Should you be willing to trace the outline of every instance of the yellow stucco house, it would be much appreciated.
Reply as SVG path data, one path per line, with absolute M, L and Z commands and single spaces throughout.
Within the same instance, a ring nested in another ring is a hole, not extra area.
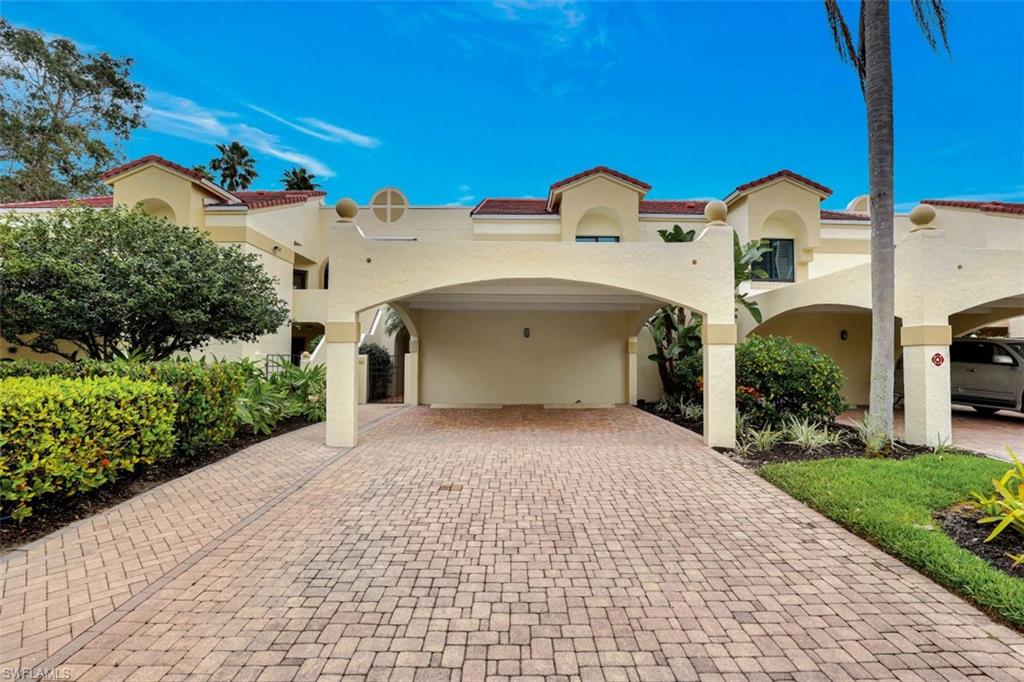
M 659 399 L 661 390 L 644 321 L 666 301 L 685 306 L 703 315 L 705 350 L 705 439 L 710 445 L 732 446 L 735 436 L 734 344 L 749 334 L 785 335 L 813 345 L 835 358 L 846 375 L 849 402 L 866 403 L 870 347 L 869 220 L 866 196 L 854 199 L 843 212 L 820 208 L 830 189 L 787 169 L 738 186 L 721 201 L 647 199 L 650 184 L 610 168 L 596 167 L 550 184 L 543 198 L 487 198 L 474 207 L 414 206 L 398 188 L 384 187 L 361 206 L 347 199 L 329 207 L 322 192 L 227 192 L 190 170 L 156 156 L 147 156 L 106 172 L 113 196 L 81 200 L 89 206 L 138 205 L 171 221 L 200 227 L 215 241 L 258 254 L 290 306 L 294 322 L 252 344 L 213 345 L 205 351 L 223 357 L 310 354 L 302 361 L 328 364 L 328 444 L 342 446 L 356 443 L 356 405 L 367 398 L 366 361 L 357 352 L 360 342 L 377 341 L 395 355 L 403 401 L 439 407 L 498 407 L 511 404 L 538 404 L 554 408 L 595 407 Z M 948 352 L 949 338 L 984 327 L 1000 327 L 1024 337 L 1024 204 L 926 200 L 910 214 L 896 216 L 897 310 L 906 379 L 906 437 L 913 442 L 937 443 L 950 437 L 950 365 L 933 359 Z M 772 249 L 762 263 L 770 278 L 748 285 L 765 318 L 761 324 L 733 310 L 732 231 L 743 240 L 766 239 Z M 657 233 L 678 224 L 699 234 L 691 243 L 664 243 Z M 388 305 L 400 314 L 406 329 L 392 339 L 384 333 L 383 318 Z M 68 201 L 0 205 L 8 211 L 48 211 Z

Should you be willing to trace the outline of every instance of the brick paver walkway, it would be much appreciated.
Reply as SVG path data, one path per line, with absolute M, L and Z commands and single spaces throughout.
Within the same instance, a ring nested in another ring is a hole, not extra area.
M 3 653 L 76 679 L 285 679 L 477 680 L 487 676 L 589 680 L 754 679 L 1024 679 L 1024 639 L 704 446 L 694 435 L 635 409 L 458 411 L 417 408 L 393 414 L 363 434 L 360 446 L 348 452 L 325 449 L 320 426 L 283 436 L 214 466 L 224 470 L 183 479 L 90 521 L 3 565 Z M 80 614 L 80 602 L 101 603 Z

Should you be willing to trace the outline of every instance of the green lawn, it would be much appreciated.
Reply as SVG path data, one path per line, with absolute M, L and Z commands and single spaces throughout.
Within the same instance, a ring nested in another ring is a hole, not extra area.
M 1024 578 L 1011 577 L 955 544 L 932 518 L 932 514 L 968 497 L 972 491 L 989 492 L 991 478 L 998 478 L 1011 465 L 980 457 L 929 454 L 902 461 L 858 458 L 838 459 L 767 465 L 760 470 L 761 475 L 779 488 L 952 590 L 999 615 L 1019 628 L 1024 628 Z

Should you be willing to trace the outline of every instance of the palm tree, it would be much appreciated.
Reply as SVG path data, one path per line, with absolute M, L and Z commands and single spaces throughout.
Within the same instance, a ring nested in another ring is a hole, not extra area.
M 402 330 L 405 329 L 405 324 L 400 314 L 393 308 L 389 307 L 386 314 L 385 323 L 385 334 L 390 337 L 395 335 Z
M 315 175 L 311 174 L 303 167 L 294 167 L 284 172 L 281 181 L 286 190 L 315 190 L 321 186 L 313 182 Z
M 237 141 L 232 141 L 229 145 L 217 144 L 216 146 L 221 156 L 210 161 L 209 168 L 220 173 L 221 186 L 230 191 L 243 190 L 247 189 L 258 175 L 255 169 L 255 160 L 244 146 Z
M 215 180 L 207 168 L 205 164 L 198 164 L 192 167 L 193 172 L 197 173 L 205 180 L 212 182 Z
M 891 444 L 893 437 L 893 399 L 895 358 L 894 337 L 894 253 L 893 92 L 889 6 L 888 0 L 862 0 L 859 14 L 858 37 L 855 41 L 837 0 L 823 0 L 839 58 L 853 66 L 858 75 L 867 110 L 871 236 L 872 349 L 869 405 L 870 427 L 884 433 Z M 937 35 L 948 53 L 947 12 L 941 0 L 910 0 L 916 21 L 930 46 L 938 50 Z

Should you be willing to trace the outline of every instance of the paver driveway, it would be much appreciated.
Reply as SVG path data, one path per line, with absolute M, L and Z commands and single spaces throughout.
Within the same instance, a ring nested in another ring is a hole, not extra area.
M 346 453 L 320 447 L 321 427 L 313 427 L 258 446 L 218 465 L 221 486 L 235 477 L 266 488 L 260 504 L 248 500 L 246 486 L 200 491 L 178 498 L 193 474 L 103 515 L 132 519 L 145 551 L 97 521 L 89 525 L 92 544 L 80 545 L 81 531 L 68 530 L 3 567 L 3 642 L 18 642 L 19 661 L 81 679 L 301 679 L 334 678 L 471 680 L 491 676 L 579 679 L 905 679 L 1024 678 L 1024 639 L 699 443 L 696 436 L 635 409 L 560 411 L 521 408 L 498 411 L 450 411 L 416 408 L 393 415 L 362 435 L 361 446 Z M 152 567 L 129 597 L 76 630 L 64 622 L 75 603 L 101 596 L 87 587 L 91 575 L 112 584 L 110 565 L 118 575 Z M 73 633 L 34 653 L 31 641 L 55 622 Z M 201 509 L 215 509 L 207 523 L 180 524 L 202 514 Z M 42 599 L 48 604 L 42 615 L 22 616 Z M 153 542 L 152 526 L 163 530 L 164 544 Z M 274 493 L 263 472 L 282 479 Z M 173 498 L 185 506 L 160 505 Z

